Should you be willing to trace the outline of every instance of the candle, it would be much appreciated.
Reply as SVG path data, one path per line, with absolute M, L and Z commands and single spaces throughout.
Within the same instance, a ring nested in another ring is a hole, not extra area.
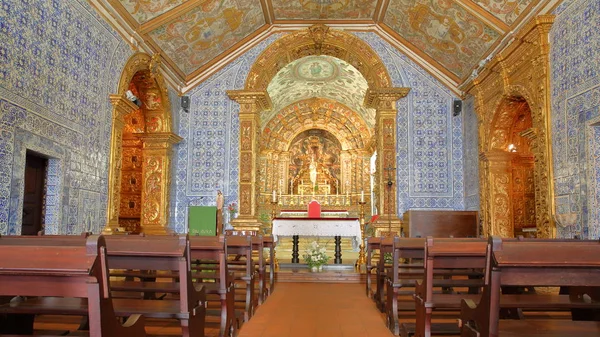
M 273 190 L 272 195 L 272 202 L 277 202 L 277 197 L 276 192 L 277 191 Z
M 364 190 L 361 190 L 361 202 L 364 202 Z

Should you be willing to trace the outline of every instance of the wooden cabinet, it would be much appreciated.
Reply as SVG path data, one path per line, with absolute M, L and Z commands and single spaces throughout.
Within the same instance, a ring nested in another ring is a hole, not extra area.
M 405 236 L 410 237 L 425 237 L 429 236 L 438 237 L 479 237 L 479 220 L 477 211 L 461 211 L 439 210 L 409 210 L 403 213 L 403 227 Z

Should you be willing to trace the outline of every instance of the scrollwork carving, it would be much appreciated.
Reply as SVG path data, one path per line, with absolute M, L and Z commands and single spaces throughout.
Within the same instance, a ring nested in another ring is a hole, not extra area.
M 552 183 L 552 168 L 549 151 L 551 142 L 549 117 L 550 95 L 547 85 L 549 64 L 548 55 L 548 33 L 553 21 L 553 15 L 537 16 L 523 28 L 513 42 L 494 58 L 476 78 L 464 85 L 465 91 L 475 95 L 476 111 L 480 121 L 480 151 L 485 152 L 495 149 L 505 150 L 508 131 L 503 127 L 498 127 L 497 121 L 503 118 L 510 118 L 502 108 L 502 104 L 514 98 L 526 101 L 531 111 L 533 128 L 530 133 L 521 135 L 528 139 L 535 161 L 533 180 L 535 188 L 535 222 L 539 236 L 552 237 L 554 223 L 549 216 L 554 213 L 554 193 Z M 511 221 L 504 218 L 502 212 L 496 211 L 503 201 L 504 185 L 489 181 L 493 176 L 491 167 L 483 160 L 481 161 L 480 194 L 482 217 L 485 223 L 483 228 L 489 228 L 488 234 L 502 233 L 502 235 L 512 236 Z M 508 169 L 510 163 L 506 162 L 504 168 Z M 493 200 L 494 204 L 490 205 L 488 200 Z

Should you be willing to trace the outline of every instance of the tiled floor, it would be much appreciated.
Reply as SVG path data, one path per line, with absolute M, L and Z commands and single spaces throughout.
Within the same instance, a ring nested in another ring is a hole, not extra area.
M 258 308 L 256 315 L 242 327 L 239 337 L 293 337 L 297 336 L 330 337 L 390 337 L 394 336 L 386 327 L 384 316 L 376 308 L 374 302 L 364 294 L 364 284 L 305 283 L 279 283 L 275 291 L 262 306 Z
M 239 332 L 238 337 L 354 337 L 393 337 L 386 327 L 384 315 L 378 311 L 373 301 L 364 294 L 364 284 L 360 283 L 351 284 L 327 283 L 278 283 L 276 288 L 264 304 L 259 307 L 250 321 L 244 324 Z M 45 330 L 76 330 L 80 321 L 80 317 L 50 316 L 41 316 L 36 319 L 36 329 Z M 182 336 L 178 321 L 166 320 L 146 319 L 147 332 L 154 337 L 161 336 Z M 218 329 L 210 328 L 205 331 L 205 337 L 218 337 Z

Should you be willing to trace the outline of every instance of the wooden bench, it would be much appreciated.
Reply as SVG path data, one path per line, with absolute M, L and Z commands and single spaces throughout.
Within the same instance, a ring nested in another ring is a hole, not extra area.
M 379 253 L 379 259 L 376 264 L 373 264 L 373 259 L 376 252 L 374 251 L 380 251 L 381 237 L 368 237 L 366 245 L 366 295 L 370 298 L 375 298 L 376 292 L 373 291 L 372 278 L 372 274 L 373 272 L 377 273 L 377 269 L 379 260 L 384 259 L 380 252 Z
M 235 293 L 234 288 L 233 276 L 228 269 L 227 257 L 228 253 L 227 242 L 227 238 L 223 236 L 216 237 L 200 236 L 191 236 L 190 241 L 191 255 L 194 271 L 192 275 L 195 283 L 203 284 L 206 290 L 209 307 L 207 311 L 207 316 L 218 317 L 218 323 L 220 331 L 219 336 L 235 336 L 242 324 L 243 318 L 237 317 L 235 309 L 234 298 Z M 212 308 L 214 306 L 218 307 L 216 311 Z M 212 301 L 214 297 L 217 301 Z
M 205 289 L 200 285 L 194 285 L 192 281 L 190 263 L 190 247 L 187 235 L 171 236 L 138 236 L 132 235 L 126 236 L 114 235 L 106 237 L 109 263 L 113 276 L 127 276 L 125 280 L 111 280 L 111 288 L 114 296 L 125 293 L 125 298 L 114 298 L 115 313 L 120 316 L 127 316 L 133 314 L 142 314 L 148 317 L 157 318 L 167 318 L 179 320 L 183 337 L 198 336 L 204 336 L 206 296 Z M 165 297 L 159 300 L 154 296 L 148 296 L 148 293 L 166 293 Z M 162 277 L 162 283 L 156 279 Z M 121 270 L 130 271 L 125 274 Z M 141 271 L 136 274 L 135 270 Z
M 488 247 L 488 267 L 486 271 L 486 284 L 479 299 L 463 299 L 461 306 L 461 315 L 459 323 L 462 336 L 551 336 L 572 336 L 583 337 L 600 336 L 600 322 L 594 322 L 559 320 L 500 320 L 500 309 L 508 307 L 519 308 L 533 308 L 538 310 L 578 308 L 600 308 L 600 299 L 586 300 L 586 296 L 552 295 L 511 295 L 501 294 L 501 286 L 541 286 L 596 287 L 600 286 L 600 242 L 596 241 L 527 240 L 521 241 L 507 240 L 491 237 Z
M 428 237 L 426 241 L 425 250 L 424 272 L 423 279 L 416 282 L 415 287 L 416 336 L 423 337 L 430 337 L 432 333 L 432 314 L 434 310 L 460 310 L 462 298 L 476 298 L 480 296 L 472 293 L 484 285 L 481 277 L 486 264 L 486 255 L 487 241 L 482 239 L 471 239 L 465 238 L 457 239 Z M 468 293 L 459 294 L 451 290 L 455 288 L 468 288 Z M 448 323 L 450 327 L 456 329 L 456 335 L 459 331 L 454 323 Z M 434 288 L 441 289 L 435 293 Z M 434 277 L 444 277 L 440 280 Z M 442 330 L 447 331 L 444 327 Z
M 248 322 L 253 315 L 258 301 L 255 301 L 255 282 L 259 272 L 255 268 L 253 257 L 254 243 L 257 251 L 262 245 L 262 237 L 248 236 L 227 236 L 227 248 L 229 256 L 234 255 L 234 260 L 228 260 L 229 270 L 234 272 L 234 280 L 240 281 L 244 284 L 242 297 L 235 296 L 235 301 L 244 304 L 244 321 Z M 237 260 L 239 256 L 243 257 L 243 261 Z M 262 251 L 259 256 L 262 258 Z M 240 262 L 241 264 L 235 263 Z
M 411 295 L 411 301 L 398 301 L 401 294 L 401 288 L 410 287 L 414 288 L 416 279 L 422 279 L 423 275 L 423 263 L 425 248 L 425 238 L 405 238 L 395 237 L 391 240 L 392 244 L 390 249 L 392 257 L 392 265 L 387 270 L 385 279 L 386 289 L 386 319 L 388 327 L 394 334 L 398 335 L 400 331 L 398 316 L 399 311 L 415 311 L 414 300 L 412 297 L 413 291 L 408 294 Z M 401 259 L 406 263 L 400 264 Z M 389 238 L 384 241 L 389 241 Z
M 89 315 L 89 335 L 94 337 L 109 336 L 125 336 L 132 337 L 145 336 L 143 316 L 133 315 L 124 324 L 120 324 L 113 309 L 113 303 L 109 289 L 108 266 L 106 255 L 106 243 L 102 236 L 93 235 L 89 237 L 74 237 L 69 245 L 64 245 L 59 237 L 57 241 L 51 237 L 0 237 L 0 296 L 11 296 L 34 297 L 24 300 L 0 305 L 0 313 L 7 314 Z M 0 332 L 20 335 L 33 333 L 33 325 L 23 327 L 12 327 L 16 330 Z
M 226 230 L 224 235 L 231 236 L 253 236 L 253 256 L 255 267 L 257 270 L 259 278 L 258 281 L 258 303 L 261 304 L 265 301 L 267 296 L 274 291 L 274 281 L 275 259 L 274 253 L 275 243 L 273 237 L 269 235 L 264 236 L 260 234 L 255 230 Z M 264 256 L 264 251 L 258 251 L 265 249 L 263 248 L 269 249 L 269 259 L 267 260 Z M 268 285 L 267 283 L 266 268 L 269 267 L 269 276 Z

